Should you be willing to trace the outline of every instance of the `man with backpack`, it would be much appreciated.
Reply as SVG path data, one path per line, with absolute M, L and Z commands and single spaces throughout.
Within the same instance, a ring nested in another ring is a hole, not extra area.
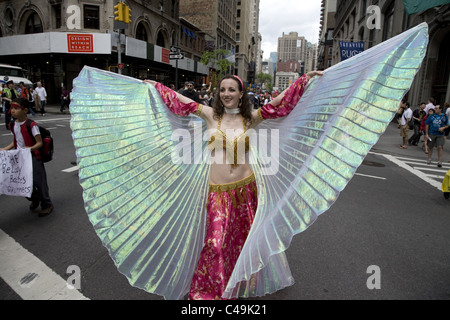
M 52 212 L 54 207 L 50 198 L 46 173 L 41 153 L 41 150 L 43 146 L 43 141 L 38 124 L 37 123 L 27 118 L 28 108 L 29 104 L 27 99 L 22 98 L 16 98 L 11 103 L 11 114 L 15 121 L 11 123 L 11 130 L 14 137 L 12 142 L 4 148 L 0 149 L 1 150 L 21 149 L 30 148 L 32 156 L 33 176 L 33 192 L 31 198 L 28 200 L 31 200 L 30 210 L 34 211 L 40 206 L 39 217 L 43 217 L 48 215 Z

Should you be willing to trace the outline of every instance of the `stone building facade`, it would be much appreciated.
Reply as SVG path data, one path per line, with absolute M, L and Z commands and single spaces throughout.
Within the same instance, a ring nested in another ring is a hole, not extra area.
M 332 64 L 340 62 L 338 40 L 342 40 L 355 42 L 364 41 L 366 50 L 419 24 L 425 22 L 429 25 L 429 43 L 426 56 L 407 96 L 408 100 L 414 109 L 421 102 L 427 102 L 428 98 L 433 97 L 439 105 L 450 101 L 450 4 L 434 7 L 427 10 L 410 15 L 406 13 L 403 1 L 387 0 L 338 0 L 335 18 L 335 22 Z M 371 5 L 377 10 L 368 10 Z M 367 23 L 370 17 L 369 26 Z
M 0 2 L 0 62 L 20 66 L 29 71 L 29 77 L 32 82 L 43 81 L 49 94 L 49 102 L 59 102 L 61 86 L 65 85 L 71 90 L 72 82 L 84 65 L 88 65 L 111 71 L 118 71 L 118 48 L 121 52 L 122 73 L 133 77 L 155 79 L 167 84 L 175 79 L 175 61 L 169 59 L 170 47 L 180 47 L 180 41 L 186 38 L 185 30 L 189 30 L 184 47 L 189 53 L 187 58 L 179 61 L 178 83 L 182 84 L 186 80 L 192 80 L 199 84 L 204 83 L 208 72 L 208 67 L 201 64 L 199 56 L 204 49 L 204 34 L 193 26 L 181 23 L 179 16 L 180 0 L 165 1 L 159 0 L 125 0 L 131 11 L 131 22 L 118 32 L 119 26 L 114 21 L 114 7 L 119 0 L 6 0 Z

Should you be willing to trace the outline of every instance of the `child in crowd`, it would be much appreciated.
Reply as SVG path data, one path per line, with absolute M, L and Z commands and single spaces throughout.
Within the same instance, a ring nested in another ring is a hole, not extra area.
M 53 205 L 49 195 L 49 191 L 45 168 L 40 156 L 39 150 L 43 144 L 39 129 L 37 123 L 27 118 L 29 102 L 23 98 L 15 98 L 11 104 L 11 116 L 16 120 L 11 123 L 11 130 L 14 136 L 13 140 L 8 146 L 0 149 L 1 150 L 21 149 L 30 148 L 32 156 L 33 176 L 33 192 L 30 200 L 31 200 L 30 210 L 35 211 L 41 204 L 41 210 L 39 213 L 39 217 L 43 217 L 49 215 L 53 210 Z M 29 121 L 32 135 L 28 132 L 27 123 Z

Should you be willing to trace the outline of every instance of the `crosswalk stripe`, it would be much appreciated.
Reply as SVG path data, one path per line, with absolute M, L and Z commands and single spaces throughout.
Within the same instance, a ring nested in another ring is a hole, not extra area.
M 438 181 L 432 178 L 431 178 L 423 172 L 412 167 L 405 162 L 398 159 L 398 158 L 391 155 L 378 153 L 380 154 L 377 154 L 383 156 L 389 160 L 394 163 L 415 175 L 421 179 L 428 183 L 432 186 L 440 190 L 442 186 L 442 182 L 438 182 Z
M 66 172 L 67 173 L 75 171 L 76 171 L 80 168 L 77 166 L 76 166 L 62 170 L 62 172 Z
M 75 288 L 69 289 L 67 281 L 62 278 L 35 256 L 24 248 L 12 238 L 0 229 L 0 264 L 0 277 L 20 296 L 25 300 L 89 300 Z

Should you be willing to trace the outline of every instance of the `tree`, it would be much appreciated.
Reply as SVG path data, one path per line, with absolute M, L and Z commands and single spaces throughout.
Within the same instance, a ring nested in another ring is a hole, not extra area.
M 218 75 L 214 74 L 210 74 L 210 78 L 213 86 L 217 86 L 218 80 L 224 76 L 229 68 L 234 64 L 225 58 L 225 56 L 230 55 L 230 51 L 222 49 L 217 49 L 213 51 L 205 51 L 202 56 L 200 62 L 207 65 L 211 62 L 215 63 L 218 69 L 219 73 Z
M 272 83 L 273 79 L 271 75 L 264 73 L 260 72 L 262 73 L 258 73 L 255 78 L 261 85 L 261 87 L 263 87 L 267 86 L 267 90 L 270 91 L 272 91 Z

